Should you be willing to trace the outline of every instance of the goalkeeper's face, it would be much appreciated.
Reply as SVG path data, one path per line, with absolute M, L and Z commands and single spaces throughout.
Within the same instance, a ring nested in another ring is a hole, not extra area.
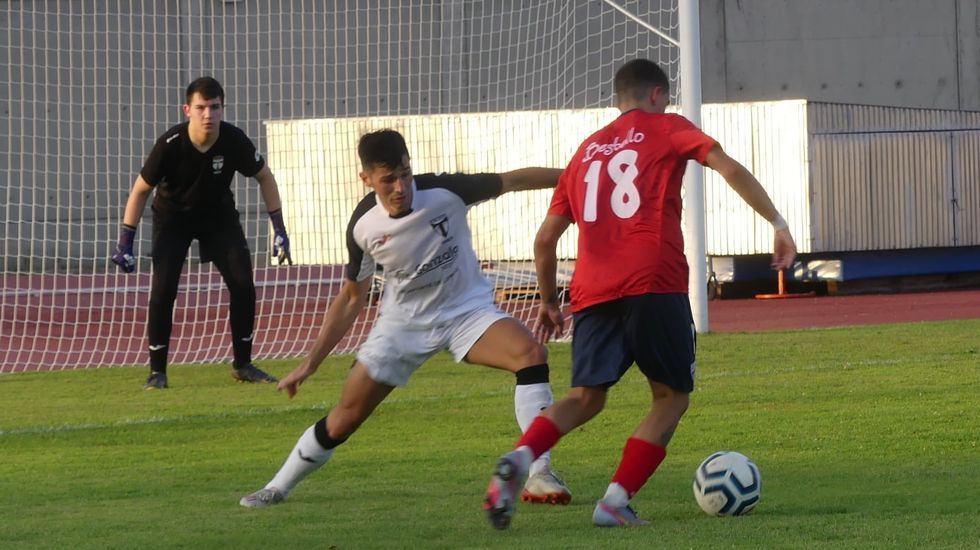
M 194 131 L 203 130 L 205 133 L 210 134 L 217 131 L 222 120 L 223 112 L 223 104 L 221 98 L 214 98 L 206 99 L 199 93 L 194 93 L 191 98 L 190 102 L 183 107 L 185 115 L 187 116 Z
M 395 217 L 406 214 L 411 211 L 413 195 L 412 187 L 413 175 L 408 155 L 404 155 L 400 166 L 394 167 L 376 164 L 359 174 L 363 182 L 375 192 L 381 205 L 387 210 L 390 216 Z

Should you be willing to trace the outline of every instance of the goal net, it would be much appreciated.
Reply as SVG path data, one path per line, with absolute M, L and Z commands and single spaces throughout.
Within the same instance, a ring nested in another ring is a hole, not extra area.
M 669 38 L 678 36 L 677 0 L 488 2 L 445 1 L 337 2 L 227 0 L 219 2 L 60 0 L 45 2 L 11 0 L 0 4 L 0 98 L 6 107 L 0 129 L 0 372 L 146 364 L 146 310 L 149 298 L 152 214 L 148 205 L 136 236 L 137 271 L 123 275 L 107 260 L 116 241 L 128 192 L 157 136 L 182 119 L 183 88 L 197 76 L 213 75 L 226 91 L 225 120 L 244 129 L 267 159 L 280 183 L 296 266 L 276 266 L 270 257 L 270 227 L 256 181 L 237 176 L 233 189 L 253 256 L 258 297 L 255 359 L 300 356 L 308 349 L 341 282 L 346 261 L 343 234 L 353 204 L 365 191 L 357 177 L 356 138 L 363 132 L 392 126 L 406 133 L 416 172 L 499 171 L 534 165 L 563 167 L 581 140 L 613 118 L 611 81 L 616 67 L 638 56 L 657 61 L 670 74 L 677 102 L 679 50 Z M 477 206 L 470 212 L 475 247 L 502 307 L 527 323 L 534 310 L 534 282 L 530 243 L 548 205 L 549 191 L 515 194 Z M 199 262 L 196 242 L 188 256 L 175 308 L 170 363 L 228 362 L 231 356 L 226 290 L 213 265 Z M 352 352 L 370 329 L 376 308 L 374 300 L 335 352 Z M 562 255 L 572 261 L 575 251 L 566 238 Z M 383 291 L 383 278 L 378 276 L 375 292 Z

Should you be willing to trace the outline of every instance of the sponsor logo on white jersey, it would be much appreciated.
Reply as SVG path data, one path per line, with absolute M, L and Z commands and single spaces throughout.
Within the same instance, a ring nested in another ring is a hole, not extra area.
M 430 219 L 430 224 L 434 230 L 441 234 L 442 237 L 446 237 L 448 234 L 448 216 L 445 214 L 443 214 L 431 220 Z
M 453 263 L 457 259 L 459 252 L 459 245 L 455 245 L 448 248 L 427 262 L 419 265 L 414 271 L 414 275 L 417 276 L 424 274 L 437 268 Z
M 387 243 L 393 236 L 389 234 L 383 234 L 382 236 L 376 239 L 373 243 L 373 247 L 379 248 Z

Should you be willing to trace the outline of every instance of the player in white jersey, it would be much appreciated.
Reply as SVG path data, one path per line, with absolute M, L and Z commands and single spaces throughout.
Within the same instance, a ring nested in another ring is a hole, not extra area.
M 384 267 L 385 283 L 380 313 L 347 378 L 338 404 L 304 432 L 276 475 L 264 488 L 240 499 L 243 507 L 263 507 L 282 502 L 304 477 L 327 462 L 337 446 L 350 437 L 394 388 L 405 385 L 413 372 L 433 354 L 448 348 L 456 360 L 510 371 L 516 375 L 515 414 L 523 432 L 538 413 L 552 403 L 546 350 L 526 327 L 494 306 L 492 287 L 480 271 L 466 218 L 469 206 L 507 192 L 556 186 L 560 169 L 526 168 L 500 174 L 413 175 L 408 150 L 402 135 L 392 129 L 365 134 L 357 146 L 362 166 L 361 178 L 372 191 L 355 208 L 347 229 L 348 262 L 344 286 L 329 308 L 322 327 L 306 359 L 277 384 L 292 397 L 351 328 L 366 303 L 377 265 Z M 564 504 L 570 503 L 571 493 L 550 469 L 550 457 L 544 454 L 533 466 L 522 496 L 525 501 Z

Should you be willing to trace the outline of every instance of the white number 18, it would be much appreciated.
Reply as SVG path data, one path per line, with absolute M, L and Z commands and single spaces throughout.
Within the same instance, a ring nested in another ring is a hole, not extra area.
M 636 162 L 638 154 L 635 150 L 624 149 L 613 156 L 609 161 L 606 168 L 608 174 L 615 185 L 610 195 L 610 206 L 614 214 L 621 219 L 626 219 L 632 217 L 640 207 L 640 197 L 635 182 L 638 172 Z M 591 163 L 585 175 L 586 190 L 583 217 L 584 221 L 591 222 L 597 220 L 597 208 L 600 173 L 603 161 L 597 160 Z

